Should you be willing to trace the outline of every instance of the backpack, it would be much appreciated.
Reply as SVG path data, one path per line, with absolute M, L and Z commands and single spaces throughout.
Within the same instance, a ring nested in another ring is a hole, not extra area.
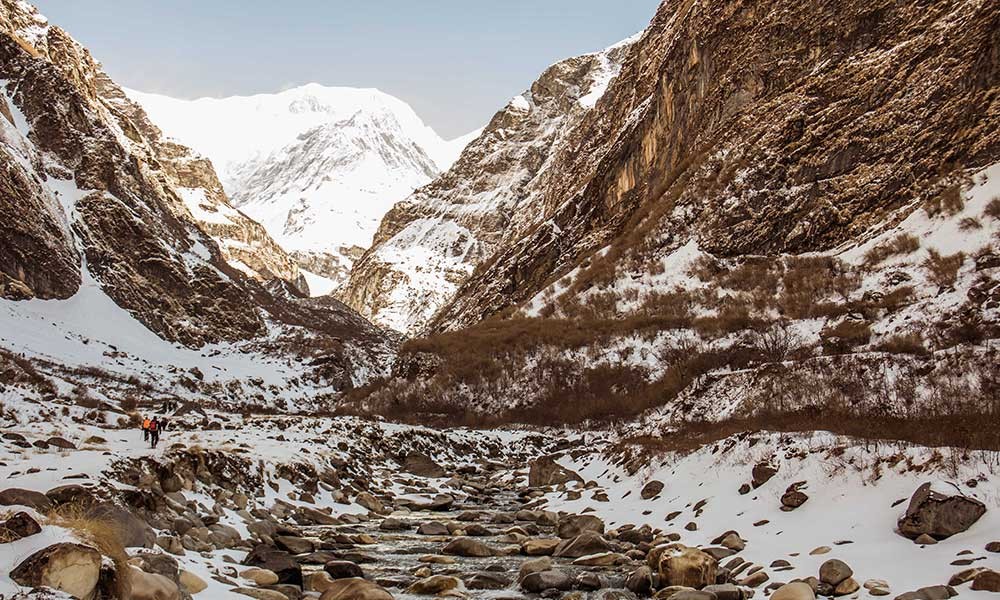
M 149 429 L 151 431 L 156 431 L 157 429 L 157 424 L 155 421 L 151 421 L 153 422 L 150 422 Z

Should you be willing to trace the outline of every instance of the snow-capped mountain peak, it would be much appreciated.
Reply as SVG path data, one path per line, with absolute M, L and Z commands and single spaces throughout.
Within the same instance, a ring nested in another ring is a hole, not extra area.
M 403 101 L 373 88 L 327 87 L 314 83 L 272 94 L 186 100 L 129 90 L 128 95 L 143 106 L 157 125 L 168 135 L 210 158 L 235 206 L 259 222 L 286 249 L 293 252 L 305 269 L 331 281 L 312 280 L 318 292 L 332 291 L 346 275 L 354 259 L 369 244 L 382 216 L 391 206 L 450 167 L 469 140 L 469 135 L 451 142 L 444 140 Z

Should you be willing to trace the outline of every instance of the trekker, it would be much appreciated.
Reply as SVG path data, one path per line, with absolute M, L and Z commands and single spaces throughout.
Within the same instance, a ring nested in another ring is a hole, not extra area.
M 158 424 L 158 430 L 162 432 L 163 431 L 167 430 L 169 423 L 168 419 L 164 417 L 159 419 Z
M 155 416 L 150 422 L 149 428 L 150 440 L 150 447 L 155 448 L 159 440 L 160 431 L 159 426 L 159 422 Z
M 150 426 L 151 422 L 148 417 L 143 417 L 142 423 L 143 439 L 145 442 L 149 442 L 150 432 Z

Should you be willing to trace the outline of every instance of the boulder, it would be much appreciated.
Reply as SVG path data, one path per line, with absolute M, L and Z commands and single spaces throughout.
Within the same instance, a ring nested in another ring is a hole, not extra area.
M 971 589 L 977 591 L 1000 592 L 1000 573 L 987 569 L 976 575 L 972 582 Z
M 360 492 L 355 499 L 356 503 L 369 511 L 378 514 L 383 514 L 387 512 L 383 504 L 371 494 L 367 492 Z
M 773 592 L 769 600 L 815 600 L 816 596 L 814 590 L 809 584 L 802 582 L 796 582 L 783 585 Z
M 647 566 L 641 566 L 630 573 L 625 580 L 625 587 L 630 591 L 640 596 L 646 596 L 652 591 L 653 583 L 653 571 Z
M 447 475 L 446 471 L 430 457 L 422 453 L 415 451 L 411 451 L 403 461 L 402 470 L 417 476 L 432 478 L 441 478 Z
M 550 457 L 540 457 L 530 462 L 529 466 L 528 483 L 529 487 L 535 487 L 564 484 L 574 480 L 583 483 L 583 479 L 579 475 L 573 471 L 561 466 Z
M 0 541 L 7 543 L 12 542 L 37 534 L 41 532 L 41 527 L 34 518 L 27 513 L 23 512 L 18 512 L 0 524 Z
M 702 589 L 703 592 L 710 593 L 714 595 L 719 600 L 744 600 L 745 594 L 741 588 L 731 583 L 725 584 L 717 584 L 709 585 Z
M 406 522 L 400 519 L 389 517 L 384 519 L 379 525 L 379 529 L 383 531 L 401 531 L 409 529 L 410 525 Z
M 594 532 L 598 534 L 603 534 L 605 530 L 605 524 L 601 519 L 593 515 L 586 514 L 582 515 L 568 515 L 559 519 L 557 526 L 557 535 L 561 538 L 566 539 L 575 538 L 586 532 Z
M 778 472 L 778 468 L 769 462 L 762 462 L 754 465 L 752 472 L 752 480 L 751 484 L 754 489 L 758 488 L 763 485 L 773 477 Z
M 569 591 L 573 586 L 573 577 L 564 571 L 553 569 L 543 571 L 535 572 L 528 575 L 521 580 L 521 586 L 526 592 L 533 593 L 541 593 L 547 590 L 553 589 L 563 591 Z
M 8 488 L 0 492 L 0 505 L 5 506 L 23 506 L 34 509 L 42 513 L 50 511 L 53 507 L 51 500 L 44 494 L 35 491 L 17 488 Z
M 181 600 L 181 594 L 177 584 L 166 576 L 153 573 L 148 573 L 135 567 L 130 567 L 130 579 L 132 590 L 131 600 Z
M 611 566 L 624 563 L 626 560 L 622 554 L 614 552 L 603 552 L 595 554 L 582 556 L 573 560 L 572 564 L 578 566 L 601 567 Z
M 322 594 L 319 600 L 393 600 L 393 596 L 377 584 L 360 578 L 349 578 L 333 581 Z
M 460 580 L 454 577 L 445 575 L 432 575 L 432 576 L 416 581 L 407 588 L 406 592 L 411 594 L 424 595 L 438 595 L 458 588 L 463 584 Z
M 73 543 L 56 543 L 32 554 L 16 566 L 10 573 L 10 578 L 19 585 L 32 588 L 44 586 L 67 593 L 78 598 L 89 598 L 95 589 L 100 575 L 102 560 L 101 553 L 91 547 Z
M 853 594 L 860 589 L 860 584 L 852 577 L 848 577 L 835 586 L 834 591 L 834 596 L 844 596 Z
M 178 580 L 182 589 L 189 594 L 195 595 L 207 589 L 208 585 L 203 579 L 189 571 L 181 569 L 178 574 Z
M 809 498 L 806 494 L 798 489 L 789 489 L 781 498 L 782 510 L 793 510 L 803 505 Z
M 594 532 L 586 532 L 574 538 L 565 540 L 558 545 L 553 553 L 553 556 L 563 558 L 578 558 L 584 556 L 606 552 L 612 550 L 611 545 L 600 535 Z
M 911 592 L 907 592 L 896 596 L 895 600 L 947 600 L 958 595 L 956 590 L 950 586 L 942 585 L 935 585 L 921 588 Z
M 832 586 L 836 586 L 851 577 L 854 573 L 851 567 L 841 560 L 837 559 L 830 559 L 821 564 L 819 571 L 819 577 L 820 581 Z
M 507 588 L 511 583 L 510 578 L 502 573 L 490 572 L 474 573 L 465 583 L 468 589 L 477 590 L 498 590 Z
M 279 536 L 273 538 L 274 543 L 280 549 L 295 555 L 309 553 L 315 551 L 315 544 L 310 540 L 304 538 L 293 536 Z
M 301 586 L 303 582 L 301 565 L 290 554 L 264 544 L 259 544 L 253 548 L 243 561 L 244 565 L 257 567 L 274 572 L 278 577 L 278 583 L 284 583 Z
M 968 529 L 986 513 L 986 506 L 978 500 L 958 493 L 950 494 L 936 488 L 930 483 L 925 483 L 918 488 L 912 496 L 906 512 L 898 521 L 898 527 L 901 534 L 913 540 L 922 534 L 927 534 L 938 540 L 942 540 Z
M 708 554 L 695 548 L 690 548 L 677 544 L 666 549 L 660 556 L 658 568 L 661 584 L 665 586 L 683 586 L 697 589 L 716 583 L 718 568 L 718 561 Z
M 73 450 L 77 449 L 76 445 L 69 441 L 64 438 L 55 436 L 47 439 L 46 441 L 48 445 L 54 447 L 64 449 Z
M 421 535 L 440 536 L 450 535 L 450 531 L 446 525 L 437 521 L 430 521 L 422 523 L 417 530 L 417 534 Z
M 985 547 L 985 551 L 993 553 L 1000 553 L 1000 541 L 989 542 Z
M 270 589 L 238 587 L 231 590 L 232 592 L 259 600 L 290 600 L 288 596 L 278 591 Z
M 656 480 L 652 480 L 646 483 L 640 492 L 640 497 L 644 500 L 648 500 L 653 498 L 660 494 L 664 488 L 663 482 Z
M 467 557 L 489 557 L 497 555 L 495 550 L 483 543 L 468 537 L 459 537 L 448 543 L 443 549 L 444 554 Z
M 324 571 L 333 579 L 364 578 L 364 573 L 362 567 L 353 562 L 344 560 L 332 560 L 324 564 Z
M 265 586 L 278 584 L 279 578 L 277 574 L 270 570 L 256 567 L 252 567 L 241 572 L 239 577 L 252 581 L 259 586 Z
M 79 484 L 70 484 L 55 487 L 49 490 L 45 493 L 46 497 L 56 506 L 60 506 L 68 504 L 86 505 L 94 501 L 93 491 Z

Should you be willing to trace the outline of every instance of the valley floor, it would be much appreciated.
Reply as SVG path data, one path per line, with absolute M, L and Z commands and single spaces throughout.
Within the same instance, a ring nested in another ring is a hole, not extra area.
M 140 431 L 83 424 L 81 408 L 27 403 L 6 411 L 0 453 L 0 500 L 4 519 L 22 509 L 43 525 L 42 532 L 4 545 L 0 565 L 0 595 L 9 598 L 22 589 L 9 574 L 30 555 L 57 542 L 74 539 L 94 544 L 93 530 L 64 515 L 67 498 L 87 498 L 93 507 L 126 506 L 130 513 L 111 513 L 126 533 L 131 563 L 186 585 L 205 586 L 194 598 L 290 598 L 314 595 L 334 584 L 322 571 L 338 576 L 361 573 L 396 597 L 445 596 L 515 598 L 558 587 L 594 598 L 633 598 L 637 575 L 657 544 L 675 541 L 711 552 L 742 595 L 770 593 L 780 583 L 819 575 L 822 563 L 837 558 L 849 564 L 861 589 L 846 596 L 896 595 L 949 582 L 955 574 L 971 567 L 1000 568 L 996 541 L 1000 539 L 1000 457 L 996 454 L 855 441 L 828 434 L 739 434 L 684 454 L 655 452 L 646 446 L 617 444 L 614 433 L 450 430 L 442 431 L 348 418 L 243 418 L 234 415 L 189 413 L 175 417 L 155 451 L 142 443 Z M 934 544 L 917 545 L 895 529 L 911 495 L 925 481 L 954 495 L 959 491 L 984 503 L 987 512 L 967 530 Z M 282 579 L 279 584 L 255 583 L 251 566 L 268 567 Z M 953 587 L 962 597 L 993 597 L 964 583 Z M 782 507 L 790 489 L 807 498 L 792 510 Z M 546 575 L 523 578 L 533 565 Z M 739 535 L 721 544 L 719 539 L 732 530 Z M 596 537 L 585 530 L 600 522 Z

